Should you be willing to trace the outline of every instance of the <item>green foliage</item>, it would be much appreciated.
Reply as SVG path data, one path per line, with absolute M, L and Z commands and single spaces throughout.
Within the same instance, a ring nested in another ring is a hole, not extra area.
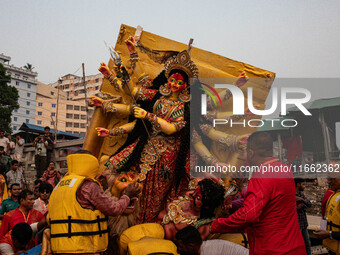
M 24 66 L 25 69 L 29 71 L 33 71 L 34 68 L 32 64 L 28 63 Z
M 7 84 L 11 79 L 10 75 L 6 75 L 6 70 L 2 64 L 0 62 L 0 129 L 5 131 L 5 133 L 7 133 L 11 134 L 12 130 L 10 126 L 11 122 L 11 116 L 14 109 L 19 108 L 18 101 L 19 95 L 18 90 L 14 87 Z

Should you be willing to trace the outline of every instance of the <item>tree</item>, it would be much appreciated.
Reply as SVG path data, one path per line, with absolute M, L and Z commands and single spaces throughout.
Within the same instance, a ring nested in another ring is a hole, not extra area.
M 12 130 L 10 126 L 11 122 L 11 116 L 14 109 L 19 108 L 18 101 L 19 95 L 18 90 L 14 87 L 7 84 L 11 79 L 10 75 L 6 75 L 6 70 L 4 66 L 0 63 L 0 130 L 2 130 L 7 133 L 11 134 Z
M 33 66 L 32 64 L 28 63 L 23 67 L 27 70 L 33 72 L 34 67 Z

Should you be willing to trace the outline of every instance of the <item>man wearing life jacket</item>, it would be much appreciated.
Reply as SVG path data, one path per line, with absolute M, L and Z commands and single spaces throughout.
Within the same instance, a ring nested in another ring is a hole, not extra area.
M 52 251 L 56 254 L 99 254 L 107 249 L 108 241 L 108 232 L 107 219 L 106 215 L 111 216 L 117 216 L 123 213 L 130 203 L 130 199 L 137 196 L 140 192 L 139 184 L 130 184 L 126 189 L 123 196 L 117 201 L 105 195 L 99 184 L 95 179 L 99 172 L 99 164 L 97 158 L 87 151 L 80 151 L 67 157 L 68 172 L 55 188 L 51 195 L 49 203 L 49 214 L 51 229 L 51 245 Z
M 328 180 L 329 188 L 335 192 L 331 195 L 326 204 L 326 210 L 327 230 L 317 230 L 313 232 L 317 238 L 323 239 L 323 245 L 329 249 L 329 254 L 340 254 L 340 173 L 331 172 Z

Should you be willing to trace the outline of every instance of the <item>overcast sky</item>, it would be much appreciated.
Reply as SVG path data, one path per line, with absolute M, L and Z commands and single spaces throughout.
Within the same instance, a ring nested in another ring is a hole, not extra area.
M 206 50 L 274 72 L 280 77 L 292 78 L 301 77 L 340 77 L 340 32 L 340 0 L 290 0 L 284 1 L 280 0 L 256 1 L 252 0 L 188 1 L 123 1 L 61 0 L 57 1 L 35 0 L 0 0 L 0 53 L 13 57 L 11 63 L 19 67 L 29 63 L 33 64 L 41 82 L 48 83 L 54 82 L 60 77 L 69 73 L 81 74 L 81 63 L 84 61 L 87 75 L 98 73 L 97 69 L 101 61 L 108 62 L 109 56 L 103 41 L 115 45 L 121 23 L 133 26 L 141 25 L 145 30 L 186 44 L 190 38 L 194 38 L 194 46 Z

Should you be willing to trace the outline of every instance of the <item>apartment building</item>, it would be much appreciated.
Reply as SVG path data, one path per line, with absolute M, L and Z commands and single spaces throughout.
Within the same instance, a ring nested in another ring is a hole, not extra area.
M 80 135 L 85 135 L 87 128 L 87 118 L 86 105 L 85 100 L 74 101 L 67 99 L 67 93 L 59 88 L 59 93 L 57 88 L 38 82 L 36 105 L 36 120 L 35 124 L 41 126 L 48 126 L 59 129 L 58 130 Z M 88 113 L 91 114 L 92 110 Z M 58 97 L 58 92 L 59 94 L 59 100 Z
M 6 69 L 6 73 L 11 76 L 11 82 L 8 84 L 17 88 L 19 93 L 19 98 L 18 100 L 19 108 L 14 110 L 12 114 L 11 126 L 14 132 L 18 130 L 23 123 L 35 124 L 35 109 L 36 105 L 35 103 L 36 99 L 37 83 L 37 79 L 38 73 L 26 69 L 21 67 L 17 67 L 9 64 L 11 57 L 0 54 L 0 61 Z
M 85 90 L 83 82 L 83 78 L 79 76 L 71 74 L 69 74 L 62 77 L 61 78 L 58 85 L 58 81 L 54 83 L 50 84 L 52 87 L 57 88 L 59 84 L 59 88 L 65 92 L 66 92 L 67 98 L 68 99 L 76 101 L 80 101 L 85 99 Z M 92 96 L 98 95 L 101 87 L 101 85 L 103 82 L 104 77 L 100 72 L 100 74 L 85 76 L 86 87 L 87 93 L 87 97 Z

